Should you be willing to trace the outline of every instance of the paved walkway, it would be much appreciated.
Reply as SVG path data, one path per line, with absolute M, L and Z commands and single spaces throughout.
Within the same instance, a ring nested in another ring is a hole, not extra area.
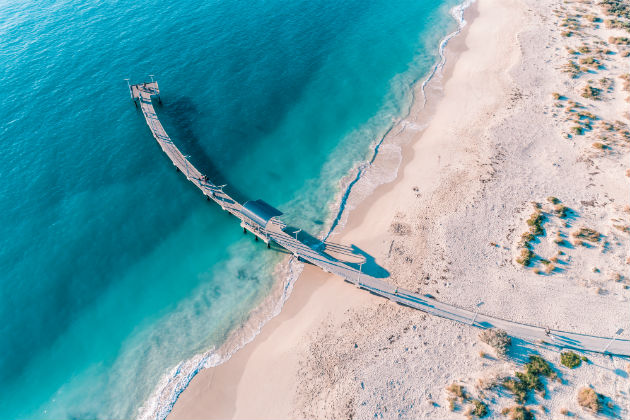
M 361 272 L 360 267 L 337 259 L 323 251 L 326 247 L 308 245 L 291 231 L 279 220 L 273 217 L 266 227 L 264 232 L 267 237 L 294 255 L 370 292 L 406 306 L 423 311 L 429 314 L 481 328 L 501 328 L 512 336 L 538 345 L 543 341 L 549 345 L 586 351 L 625 356 L 630 356 L 630 341 L 557 330 L 546 331 L 542 327 L 514 322 L 488 316 L 441 302 L 431 298 L 403 289 L 397 288 L 382 280 Z M 155 139 L 180 172 L 199 188 L 205 196 L 220 205 L 223 210 L 227 211 L 240 219 L 242 223 L 255 223 L 242 212 L 243 206 L 214 184 L 195 168 L 173 143 L 166 133 L 157 116 L 151 98 L 160 94 L 157 82 L 130 85 L 131 97 L 139 102 L 146 121 Z

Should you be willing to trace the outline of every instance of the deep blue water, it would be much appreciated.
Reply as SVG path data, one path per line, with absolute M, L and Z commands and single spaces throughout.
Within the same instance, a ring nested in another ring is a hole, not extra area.
M 269 292 L 274 280 L 271 272 L 283 258 L 244 235 L 233 218 L 205 202 L 199 192 L 180 175 L 161 152 L 128 95 L 125 78 L 141 83 L 154 73 L 161 86 L 163 105 L 157 110 L 168 133 L 195 164 L 234 195 L 247 199 L 262 198 L 286 213 L 285 218 L 318 235 L 334 215 L 330 207 L 339 193 L 339 180 L 359 162 L 370 157 L 371 148 L 409 105 L 411 85 L 426 74 L 437 59 L 439 40 L 456 26 L 448 12 L 456 0 L 290 1 L 120 1 L 0 1 L 0 334 L 4 342 L 0 360 L 0 415 L 4 418 L 126 418 L 136 416 L 159 382 L 176 364 L 222 344 L 228 335 Z

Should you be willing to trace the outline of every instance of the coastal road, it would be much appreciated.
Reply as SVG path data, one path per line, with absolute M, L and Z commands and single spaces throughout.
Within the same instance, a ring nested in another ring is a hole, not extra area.
M 331 273 L 335 274 L 358 287 L 402 305 L 425 312 L 429 314 L 483 329 L 496 328 L 505 330 L 509 335 L 537 345 L 542 345 L 622 356 L 630 356 L 630 344 L 629 340 L 583 334 L 559 330 L 546 330 L 539 326 L 524 324 L 489 316 L 435 300 L 435 299 L 393 286 L 382 280 L 363 273 L 341 261 L 337 260 L 323 252 L 314 250 L 290 236 L 271 234 L 272 238 L 286 249 L 293 250 L 295 255 Z

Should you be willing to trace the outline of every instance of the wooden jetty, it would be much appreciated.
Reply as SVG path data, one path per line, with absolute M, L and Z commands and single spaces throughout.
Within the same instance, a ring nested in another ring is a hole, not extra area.
M 362 272 L 362 263 L 352 264 L 338 259 L 326 252 L 326 248 L 346 253 L 351 249 L 335 244 L 318 243 L 314 245 L 300 239 L 299 231 L 292 231 L 278 218 L 283 213 L 261 200 L 250 201 L 241 204 L 224 192 L 222 186 L 217 186 L 196 168 L 189 161 L 174 144 L 165 131 L 156 114 L 153 104 L 154 97 L 160 100 L 158 83 L 152 80 L 151 82 L 129 85 L 130 96 L 140 107 L 153 136 L 179 172 L 183 173 L 187 179 L 199 188 L 208 200 L 213 200 L 224 210 L 238 218 L 243 229 L 252 233 L 269 245 L 272 241 L 299 258 L 319 267 L 325 271 L 336 275 L 360 288 L 403 305 L 437 316 L 481 328 L 500 328 L 505 330 L 511 335 L 537 345 L 544 343 L 549 346 L 626 356 L 630 356 L 630 341 L 609 337 L 601 337 L 557 330 L 549 330 L 541 326 L 518 323 L 484 315 L 475 311 L 440 302 L 431 297 L 393 286 L 385 281 Z

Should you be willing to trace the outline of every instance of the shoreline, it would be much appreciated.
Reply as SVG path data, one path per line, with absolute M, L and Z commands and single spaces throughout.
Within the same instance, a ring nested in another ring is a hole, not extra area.
M 465 15 L 474 5 L 476 0 L 464 0 L 450 9 L 450 15 L 457 23 L 457 29 L 443 37 L 438 44 L 438 61 L 432 65 L 428 74 L 414 81 L 411 88 L 411 102 L 405 115 L 399 117 L 374 145 L 372 154 L 368 160 L 360 162 L 356 168 L 351 170 L 349 174 L 339 181 L 343 183 L 348 177 L 353 178 L 346 181 L 347 185 L 342 188 L 341 197 L 334 201 L 335 215 L 330 227 L 322 240 L 326 241 L 330 236 L 336 234 L 336 228 L 344 229 L 346 221 L 354 206 L 359 205 L 370 196 L 381 186 L 394 182 L 403 163 L 404 155 L 400 152 L 401 160 L 395 168 L 386 168 L 392 172 L 394 179 L 379 179 L 378 185 L 372 186 L 372 190 L 355 199 L 357 203 L 348 207 L 348 200 L 351 195 L 358 195 L 353 190 L 354 186 L 365 178 L 372 165 L 379 156 L 381 147 L 388 145 L 401 147 L 406 143 L 395 140 L 398 136 L 396 132 L 402 123 L 407 120 L 412 112 L 418 104 L 418 93 L 422 98 L 422 103 L 416 111 L 420 115 L 428 103 L 428 91 L 432 87 L 431 83 L 436 76 L 443 78 L 444 68 L 447 62 L 446 55 L 446 49 L 451 42 L 460 35 L 469 23 Z M 422 122 L 428 121 L 430 115 L 426 115 Z M 438 85 L 435 89 L 439 88 L 439 82 L 433 82 Z M 472 20 L 473 14 L 468 18 Z
M 573 39 L 561 34 L 560 20 L 588 6 L 538 0 L 534 6 L 521 0 L 479 0 L 465 12 L 470 25 L 446 47 L 447 64 L 428 86 L 426 108 L 413 103 L 407 118 L 396 124 L 373 164 L 351 192 L 346 209 L 349 215 L 338 240 L 363 248 L 390 273 L 388 283 L 471 310 L 485 303 L 484 314 L 521 323 L 538 323 L 552 329 L 593 334 L 626 318 L 630 284 L 625 276 L 630 219 L 625 178 L 630 172 L 621 160 L 628 155 L 626 124 L 614 118 L 625 118 L 619 99 L 624 89 L 609 87 L 602 99 L 580 99 L 588 75 L 569 78 L 562 69 L 582 42 L 597 46 L 620 31 L 589 23 Z M 259 337 L 227 363 L 200 373 L 175 405 L 171 418 L 232 418 L 447 417 L 464 408 L 465 401 L 453 403 L 448 388 L 460 383 L 472 394 L 492 405 L 492 413 L 511 409 L 509 394 L 480 386 L 514 376 L 532 354 L 542 356 L 563 378 L 560 384 L 545 383 L 549 395 L 538 402 L 536 418 L 556 418 L 573 406 L 578 387 L 592 387 L 620 404 L 628 399 L 618 393 L 624 377 L 623 359 L 590 353 L 584 368 L 574 370 L 562 368 L 558 351 L 516 340 L 507 358 L 487 355 L 493 350 L 478 340 L 477 330 L 380 299 L 307 266 L 285 309 L 267 325 Z M 518 261 L 533 202 L 535 212 L 544 214 L 544 232 L 530 244 L 537 256 L 531 266 Z M 600 115 L 605 136 L 588 125 L 593 134 L 574 130 L 576 107 Z M 616 54 L 608 55 L 602 74 L 616 78 L 630 70 Z M 398 167 L 396 181 L 372 187 L 369 175 Z M 601 235 L 592 245 L 574 239 L 583 228 Z M 570 208 L 571 217 L 558 215 L 557 202 Z M 609 146 L 595 147 L 597 137 Z M 594 4 L 589 12 L 602 14 Z M 608 403 L 615 414 L 622 409 Z
M 308 313 L 304 308 L 308 302 L 319 308 L 327 308 L 321 312 L 333 313 L 336 307 L 328 300 L 333 296 L 344 296 L 343 304 L 358 307 L 365 305 L 374 305 L 384 302 L 381 297 L 372 296 L 368 292 L 353 288 L 342 280 L 322 272 L 319 268 L 307 265 L 292 286 L 293 290 L 283 304 L 279 313 L 272 316 L 252 339 L 232 353 L 230 357 L 218 365 L 199 370 L 179 396 L 167 416 L 168 419 L 191 418 L 275 418 L 289 417 L 291 409 L 287 407 L 280 414 L 273 412 L 266 415 L 254 409 L 261 406 L 256 404 L 253 411 L 238 414 L 234 402 L 237 394 L 249 392 L 242 390 L 243 375 L 251 358 L 257 356 L 264 361 L 264 353 L 274 353 L 272 347 L 263 345 L 287 323 L 294 323 L 302 328 L 315 322 L 312 315 L 298 322 L 300 313 Z M 371 164 L 379 158 L 379 148 L 393 137 L 398 137 L 395 132 L 401 122 L 407 120 L 418 104 L 418 93 L 422 98 L 420 123 L 427 123 L 435 109 L 435 103 L 441 99 L 442 83 L 447 80 L 458 57 L 465 50 L 464 39 L 467 31 L 477 15 L 475 0 L 466 0 L 454 8 L 463 9 L 457 30 L 441 39 L 439 61 L 432 66 L 429 75 L 416 82 L 412 93 L 414 97 L 408 113 L 393 125 L 375 146 L 374 152 L 367 164 Z M 398 174 L 393 181 L 386 181 L 376 186 L 372 192 L 358 199 L 357 208 L 346 208 L 348 195 L 352 195 L 351 186 L 364 178 L 360 171 L 344 190 L 338 208 L 338 212 L 324 238 L 336 234 L 335 229 L 342 228 L 341 237 L 361 224 L 362 215 L 369 207 L 366 198 L 381 196 L 398 182 Z M 411 158 L 407 153 L 402 153 L 402 159 L 396 171 L 401 171 Z M 266 381 L 265 377 L 258 377 L 253 383 L 258 385 Z M 409 141 L 403 141 L 400 147 L 407 148 Z M 451 10 L 452 17 L 456 19 L 455 12 Z
M 139 418 L 164 418 L 169 416 L 180 395 L 187 389 L 190 381 L 205 369 L 212 369 L 225 363 L 235 354 L 256 339 L 268 322 L 279 315 L 292 292 L 294 285 L 305 265 L 289 257 L 285 262 L 279 263 L 275 270 L 284 269 L 284 272 L 276 275 L 279 280 L 275 282 L 271 292 L 261 303 L 252 310 L 246 322 L 231 333 L 227 341 L 218 348 L 213 348 L 190 359 L 185 360 L 163 375 L 155 390 L 140 408 Z M 340 182 L 349 176 L 354 177 L 342 189 L 340 197 L 332 202 L 336 215 L 324 236 L 324 240 L 344 229 L 348 215 L 356 204 L 352 203 L 352 209 L 347 209 L 349 195 L 354 198 L 353 189 L 354 185 L 364 180 L 366 172 L 370 170 L 370 166 L 379 156 L 381 146 L 385 145 L 401 122 L 405 120 L 417 102 L 418 92 L 423 99 L 422 108 L 427 104 L 427 89 L 431 89 L 431 83 L 435 76 L 441 76 L 441 72 L 447 62 L 445 49 L 453 39 L 457 37 L 468 24 L 463 14 L 474 5 L 475 0 L 465 0 L 450 9 L 450 15 L 457 24 L 457 29 L 442 38 L 438 46 L 438 60 L 432 65 L 429 73 L 413 82 L 411 89 L 411 103 L 405 116 L 401 116 L 372 147 L 374 151 L 369 159 L 361 162 L 344 177 Z M 374 189 L 392 182 L 392 179 L 384 178 L 379 180 L 376 186 L 370 186 Z M 392 168 L 387 168 L 395 178 L 403 160 Z M 353 200 L 361 204 L 373 191 Z

